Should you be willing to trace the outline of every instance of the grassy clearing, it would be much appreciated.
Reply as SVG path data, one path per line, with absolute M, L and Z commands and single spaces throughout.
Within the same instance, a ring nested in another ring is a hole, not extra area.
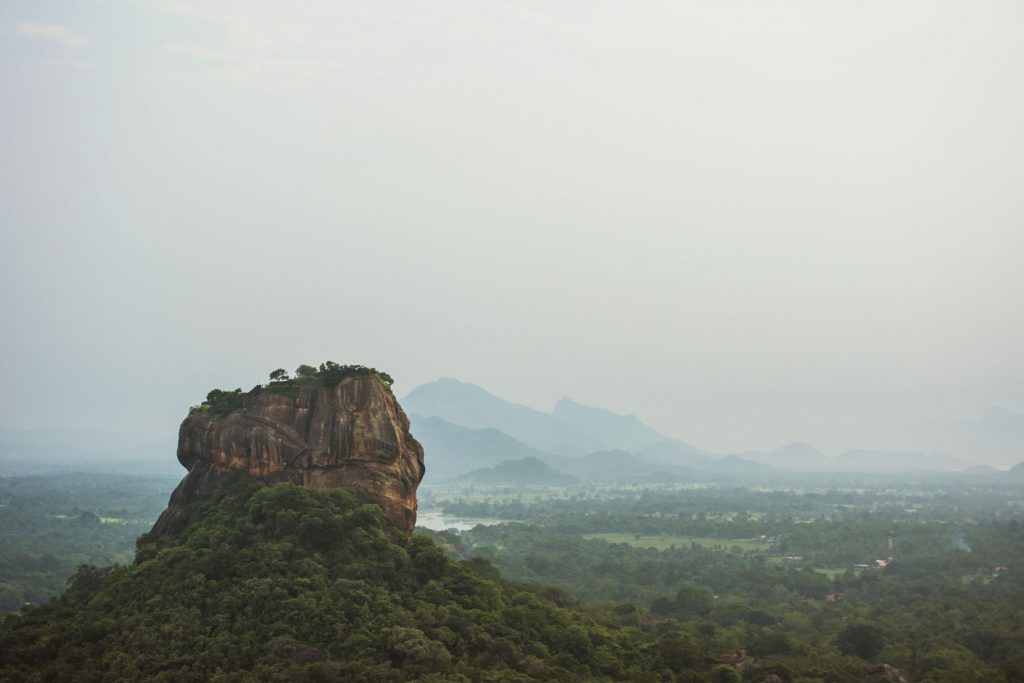
M 834 580 L 836 577 L 844 575 L 848 570 L 848 568 L 814 568 L 813 571 L 817 573 L 822 574 L 829 578 Z
M 625 543 L 635 547 L 646 548 L 652 547 L 658 550 L 664 550 L 674 546 L 678 548 L 685 548 L 693 544 L 708 548 L 720 548 L 727 550 L 733 547 L 738 547 L 744 552 L 751 552 L 764 551 L 770 546 L 767 542 L 751 539 L 733 539 L 687 536 L 661 535 L 638 535 L 626 532 L 613 532 L 609 533 L 590 533 L 581 535 L 586 539 L 601 539 L 614 544 Z

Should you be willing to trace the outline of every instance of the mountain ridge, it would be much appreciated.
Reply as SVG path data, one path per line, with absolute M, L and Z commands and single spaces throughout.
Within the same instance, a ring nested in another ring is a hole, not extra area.
M 599 450 L 616 449 L 637 450 L 660 443 L 675 443 L 692 448 L 672 437 L 660 434 L 632 415 L 620 415 L 604 409 L 586 406 L 566 397 L 558 401 L 551 414 L 501 399 L 479 386 L 449 377 L 415 387 L 401 401 L 409 412 L 426 417 L 439 417 L 453 424 L 472 429 L 495 428 L 540 451 L 558 455 L 582 455 Z

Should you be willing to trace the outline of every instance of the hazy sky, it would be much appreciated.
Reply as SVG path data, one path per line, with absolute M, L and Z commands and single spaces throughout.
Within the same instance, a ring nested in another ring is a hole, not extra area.
M 227 0 L 5 0 L 0 6 L 0 303 L 0 426 L 121 429 L 173 438 L 182 415 L 213 386 L 251 387 L 275 367 L 329 359 L 374 365 L 394 374 L 399 395 L 438 376 L 454 376 L 544 410 L 562 396 L 640 416 L 662 431 L 720 451 L 773 447 L 801 438 L 828 452 L 880 446 L 948 451 L 939 426 L 978 416 L 993 404 L 1024 413 L 1024 2 L 1001 2 L 600 2 L 390 2 Z

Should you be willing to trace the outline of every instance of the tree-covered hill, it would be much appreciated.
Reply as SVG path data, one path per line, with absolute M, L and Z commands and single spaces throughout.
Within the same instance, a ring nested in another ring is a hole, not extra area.
M 460 477 L 460 481 L 488 484 L 509 484 L 527 486 L 567 486 L 580 482 L 577 478 L 558 471 L 550 467 L 540 459 L 531 457 L 517 460 L 506 460 L 493 467 L 475 470 Z
M 134 564 L 103 569 L 83 565 L 70 581 L 68 591 L 55 601 L 7 618 L 0 627 L 0 681 L 198 681 L 607 680 L 659 680 L 696 663 L 673 655 L 671 648 L 659 648 L 648 621 L 637 617 L 635 625 L 601 623 L 581 611 L 559 590 L 508 583 L 485 561 L 452 562 L 429 538 L 409 537 L 385 524 L 377 506 L 360 506 L 347 490 L 317 494 L 292 484 L 265 487 L 239 477 L 214 498 L 201 504 L 189 525 L 176 536 L 142 537 Z

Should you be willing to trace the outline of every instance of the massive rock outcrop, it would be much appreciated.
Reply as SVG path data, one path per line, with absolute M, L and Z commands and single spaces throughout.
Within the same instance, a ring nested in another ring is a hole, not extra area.
M 290 481 L 315 490 L 345 487 L 353 489 L 363 501 L 380 505 L 386 518 L 405 531 L 411 531 L 416 522 L 416 489 L 424 473 L 423 447 L 410 435 L 409 421 L 390 389 L 375 376 L 345 378 L 334 386 L 288 383 L 255 389 L 240 396 L 240 406 L 223 415 L 197 410 L 183 421 L 179 431 L 178 460 L 190 471 L 171 495 L 169 506 L 157 521 L 152 533 L 159 534 L 176 528 L 185 521 L 189 503 L 212 496 L 232 471 L 239 470 L 268 483 Z

